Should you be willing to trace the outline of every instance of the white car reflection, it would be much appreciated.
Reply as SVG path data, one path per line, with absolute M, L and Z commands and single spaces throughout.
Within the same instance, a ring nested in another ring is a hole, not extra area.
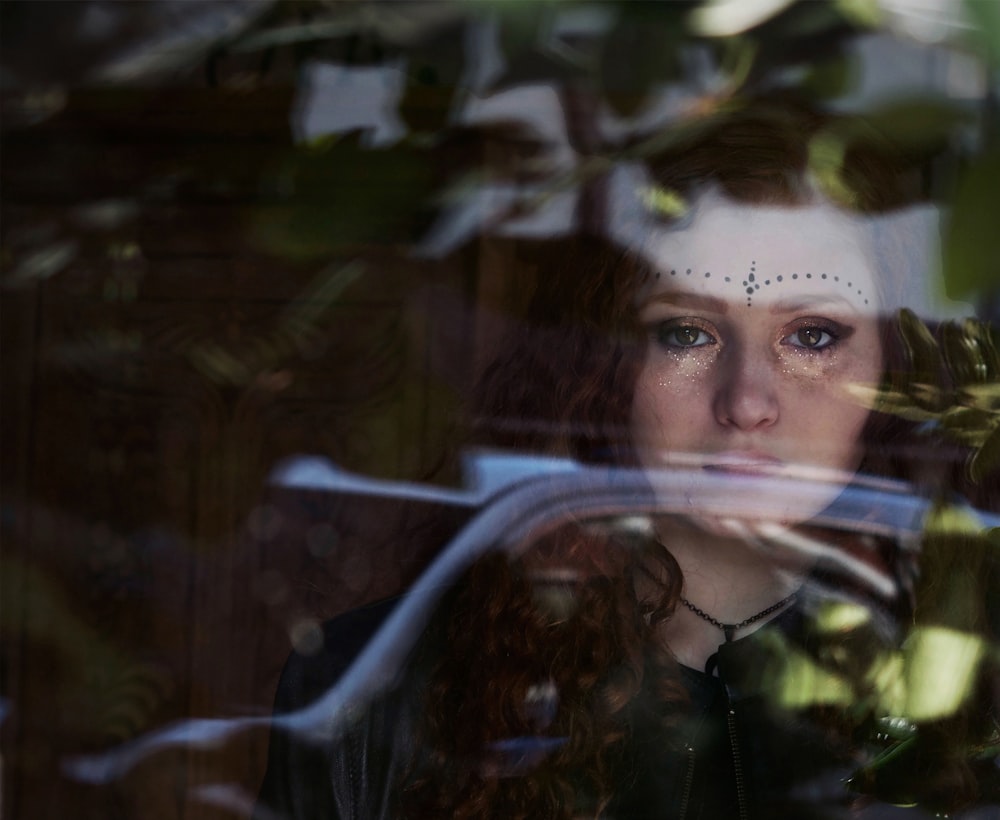
M 876 593 L 890 598 L 894 584 L 876 566 L 782 525 L 760 501 L 769 497 L 782 499 L 784 509 L 792 498 L 813 510 L 816 498 L 829 498 L 831 484 L 778 475 L 738 475 L 672 468 L 657 472 L 646 469 L 588 465 L 571 460 L 475 451 L 464 458 L 465 486 L 457 489 L 375 479 L 346 472 L 319 456 L 296 456 L 275 468 L 270 483 L 279 491 L 365 495 L 461 505 L 481 509 L 443 551 L 405 596 L 337 684 L 309 706 L 285 715 L 183 720 L 110 750 L 65 761 L 67 775 L 88 783 L 111 783 L 143 760 L 170 747 L 215 747 L 243 731 L 280 728 L 308 742 L 325 743 L 337 738 L 353 716 L 393 685 L 441 596 L 476 559 L 491 551 L 521 552 L 539 537 L 568 522 L 590 519 L 614 519 L 620 527 L 643 529 L 654 515 L 711 516 L 745 529 L 747 537 L 762 538 L 834 564 Z M 932 502 L 915 494 L 909 484 L 858 476 L 812 521 L 822 527 L 895 538 L 906 549 L 917 549 Z M 986 529 L 1000 527 L 1000 515 L 964 507 L 960 512 L 972 527 Z

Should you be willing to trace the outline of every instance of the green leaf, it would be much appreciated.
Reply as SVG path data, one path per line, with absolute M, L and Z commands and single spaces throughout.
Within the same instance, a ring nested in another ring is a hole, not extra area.
M 609 104 L 621 114 L 627 115 L 635 112 L 645 100 L 650 88 L 675 78 L 680 71 L 679 52 L 685 38 L 683 16 L 687 10 L 683 5 L 669 4 L 629 3 L 622 6 L 620 15 L 615 25 L 604 41 L 600 59 L 599 76 L 600 85 Z
M 941 353 L 937 342 L 925 323 L 910 310 L 905 308 L 899 311 L 899 325 L 903 340 L 911 365 L 912 382 L 914 388 L 939 384 L 941 368 Z
M 984 384 L 965 386 L 959 393 L 960 400 L 966 406 L 995 413 L 1000 412 L 1000 382 L 994 381 Z
M 993 0 L 965 0 L 965 6 L 969 17 L 975 26 L 971 39 L 995 66 L 1000 64 L 1000 4 Z
M 832 99 L 842 96 L 854 88 L 857 82 L 860 72 L 855 58 L 845 55 L 837 55 L 836 57 L 809 65 L 804 78 L 800 84 L 800 88 L 812 99 Z
M 494 11 L 500 30 L 499 38 L 506 65 L 499 83 L 507 87 L 538 82 L 553 84 L 563 80 L 578 79 L 584 72 L 585 57 L 569 47 L 562 49 L 553 37 L 553 22 L 557 12 L 569 4 L 559 0 L 478 0 L 476 6 Z M 593 70 L 593 64 L 589 64 L 587 70 Z
M 950 505 L 942 505 L 934 508 L 929 515 L 924 525 L 925 535 L 929 538 L 938 538 L 956 536 L 979 536 L 982 530 L 981 523 L 974 513 L 965 507 Z
M 872 407 L 882 413 L 898 416 L 908 420 L 921 422 L 934 420 L 938 418 L 938 413 L 934 411 L 929 411 L 917 405 L 909 394 L 885 388 L 876 388 L 865 385 L 847 385 L 847 392 L 862 405 Z
M 953 438 L 969 446 L 980 446 L 986 439 L 998 420 L 996 414 L 973 408 L 959 406 L 951 408 L 942 415 L 940 420 L 942 428 Z
M 957 128 L 970 122 L 972 118 L 968 108 L 947 97 L 934 97 L 927 95 L 910 99 L 896 99 L 879 108 L 865 112 L 864 117 L 852 121 L 852 135 L 857 142 L 873 141 L 877 144 L 883 144 L 887 140 L 896 146 L 912 151 L 920 152 L 939 149 L 953 136 Z
M 253 213 L 253 228 L 250 235 L 259 247 L 268 253 L 293 259 L 312 259 L 335 253 L 350 245 L 373 243 L 382 245 L 414 241 L 429 218 L 433 181 L 432 169 L 426 152 L 402 145 L 387 149 L 367 149 L 359 145 L 356 135 L 320 147 L 294 152 L 278 173 L 293 193 L 272 207 L 256 209 Z
M 978 635 L 936 625 L 916 627 L 908 638 L 905 645 L 907 694 L 906 717 L 915 722 L 939 720 L 954 714 L 973 691 L 976 683 L 976 674 L 986 650 L 985 641 Z
M 875 27 L 881 24 L 883 15 L 878 0 L 836 0 L 835 4 L 844 17 L 860 27 Z
M 692 14 L 691 21 L 692 28 L 698 33 L 710 37 L 729 37 L 760 26 L 787 10 L 795 0 L 709 0 Z
M 1000 465 L 1000 425 L 998 425 L 974 455 L 969 466 L 971 476 L 974 481 L 980 482 Z
M 935 384 L 928 384 L 921 382 L 915 382 L 910 385 L 909 392 L 910 398 L 919 406 L 925 409 L 934 411 L 936 413 L 941 411 L 945 404 L 946 396 L 939 386 Z
M 989 375 L 986 361 L 981 350 L 977 333 L 967 326 L 961 326 L 953 322 L 948 322 L 941 326 L 941 345 L 948 370 L 955 384 L 961 386 L 985 381 Z
M 435 132 L 445 127 L 452 112 L 454 98 L 463 72 L 465 61 L 461 26 L 457 24 L 438 32 L 407 52 L 407 80 L 403 96 L 399 104 L 399 114 L 411 129 L 418 132 Z
M 961 299 L 981 293 L 986 289 L 1000 287 L 1000 255 L 996 250 L 997 222 L 996 193 L 1000 188 L 1000 150 L 996 149 L 974 162 L 966 169 L 959 186 L 946 228 L 943 252 L 945 289 L 948 296 L 955 299 Z

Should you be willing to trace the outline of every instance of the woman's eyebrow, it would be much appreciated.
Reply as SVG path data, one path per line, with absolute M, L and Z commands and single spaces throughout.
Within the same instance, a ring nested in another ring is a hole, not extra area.
M 859 311 L 858 306 L 848 299 L 838 295 L 818 295 L 773 302 L 769 309 L 772 314 L 793 313 L 811 310 L 831 308 L 847 309 L 855 313 Z
M 685 291 L 666 291 L 654 294 L 640 305 L 641 310 L 653 304 L 664 303 L 680 307 L 691 308 L 724 314 L 728 312 L 730 302 L 718 298 Z

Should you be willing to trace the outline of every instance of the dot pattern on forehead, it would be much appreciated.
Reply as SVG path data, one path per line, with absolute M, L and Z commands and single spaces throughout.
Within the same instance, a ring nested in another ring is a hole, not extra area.
M 756 261 L 752 260 L 746 277 L 740 281 L 746 295 L 746 303 L 748 307 L 752 306 L 754 295 L 761 290 L 762 283 L 757 276 Z M 869 300 L 860 288 L 855 289 L 853 283 L 849 281 L 845 284 L 848 290 L 854 290 L 857 296 L 862 297 L 865 305 L 869 305 Z M 775 285 L 783 283 L 785 276 L 778 274 L 773 280 Z M 764 288 L 771 288 L 773 279 L 767 278 L 762 280 Z M 827 281 L 831 275 L 822 272 L 814 277 Z M 808 280 L 812 280 L 815 275 L 811 272 L 806 272 L 801 275 Z M 801 276 L 797 271 L 789 275 L 792 280 L 799 280 Z M 724 280 L 727 284 L 732 282 L 731 276 L 725 276 Z M 833 281 L 840 284 L 840 276 L 833 276 Z M 704 278 L 710 278 L 711 274 L 707 271 Z
M 753 297 L 757 291 L 761 291 L 761 282 L 757 277 L 755 260 L 751 260 L 748 276 L 741 283 L 746 295 L 746 303 L 748 307 L 752 306 Z M 869 305 L 869 300 L 860 288 L 855 289 L 852 281 L 848 281 L 845 285 L 847 289 L 856 291 L 856 295 L 862 297 L 865 305 Z M 778 274 L 773 280 L 775 284 L 784 283 L 784 275 Z M 763 279 L 763 285 L 766 289 L 772 286 L 772 279 Z M 822 273 L 817 276 L 823 280 L 829 280 L 830 274 Z M 813 272 L 805 272 L 804 277 L 810 280 L 814 278 Z M 800 274 L 796 272 L 791 274 L 791 279 L 796 280 L 800 279 Z M 705 279 L 710 279 L 713 274 L 707 270 L 703 275 Z M 729 284 L 733 281 L 731 276 L 724 276 L 724 282 Z M 669 271 L 671 277 L 677 277 L 677 269 L 673 269 Z M 833 274 L 832 278 L 837 284 L 841 281 L 839 276 Z M 693 273 L 691 268 L 687 268 L 684 273 L 689 276 Z M 657 271 L 654 278 L 660 280 L 661 272 Z

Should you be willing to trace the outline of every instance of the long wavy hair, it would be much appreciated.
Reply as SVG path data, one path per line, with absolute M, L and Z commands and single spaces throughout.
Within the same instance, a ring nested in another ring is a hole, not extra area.
M 444 599 L 424 641 L 420 660 L 426 681 L 414 762 L 400 793 L 401 813 L 413 817 L 530 817 L 565 818 L 598 814 L 614 794 L 617 766 L 637 719 L 671 726 L 686 698 L 675 661 L 656 636 L 658 626 L 676 610 L 682 583 L 680 569 L 665 547 L 650 538 L 569 522 L 521 556 L 493 554 L 477 562 Z M 636 317 L 636 294 L 648 274 L 640 259 L 595 235 L 582 233 L 572 237 L 542 240 L 494 240 L 517 268 L 519 286 L 529 290 L 509 331 L 498 340 L 469 402 L 469 439 L 479 445 L 614 464 L 636 464 L 627 433 L 636 383 L 645 355 L 645 339 Z M 785 99 L 776 104 L 758 102 L 708 118 L 647 163 L 656 183 L 687 197 L 712 185 L 739 202 L 797 205 L 816 201 L 822 188 L 810 174 L 810 143 L 832 120 Z M 868 148 L 845 151 L 841 182 L 849 186 L 849 206 L 865 212 L 884 210 L 921 196 L 918 160 Z M 896 469 L 885 446 L 906 436 L 905 426 L 874 413 L 864 438 L 881 446 L 866 468 L 888 472 Z M 886 370 L 905 370 L 904 356 L 892 321 L 882 327 Z M 637 718 L 638 703 L 656 704 Z
M 422 659 L 429 672 L 418 742 L 420 754 L 402 796 L 404 814 L 416 817 L 569 817 L 596 812 L 612 795 L 616 755 L 629 735 L 630 709 L 641 689 L 653 692 L 663 707 L 684 701 L 673 658 L 655 639 L 656 628 L 671 615 L 680 593 L 680 571 L 667 550 L 649 538 L 568 522 L 518 556 L 494 554 L 476 563 L 446 599 L 424 641 Z M 470 405 L 471 440 L 483 446 L 617 464 L 633 463 L 627 433 L 636 379 L 645 349 L 632 304 L 646 273 L 643 264 L 599 238 L 583 236 L 567 241 L 517 242 L 507 249 L 533 280 L 533 292 L 516 326 L 498 344 L 499 355 L 485 367 Z M 665 707 L 649 717 L 669 726 L 672 711 Z

